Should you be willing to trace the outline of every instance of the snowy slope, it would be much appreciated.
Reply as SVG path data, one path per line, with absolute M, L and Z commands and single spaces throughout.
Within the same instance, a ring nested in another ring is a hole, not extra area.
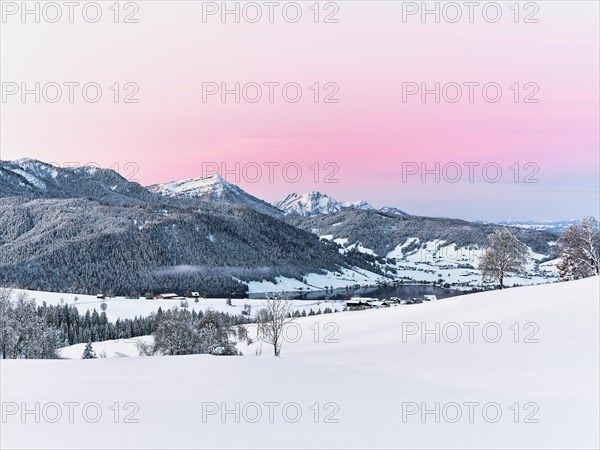
M 134 357 L 139 357 L 137 343 L 141 342 L 149 344 L 153 342 L 152 335 L 132 338 L 123 338 L 93 343 L 93 350 L 98 358 Z M 81 343 L 59 349 L 59 356 L 64 359 L 81 359 L 82 355 L 87 344 Z
M 298 343 L 284 343 L 282 359 L 274 359 L 265 345 L 261 357 L 256 357 L 258 345 L 243 348 L 245 357 L 216 357 L 210 356 L 123 358 L 67 361 L 6 360 L 1 363 L 3 405 L 33 408 L 36 401 L 46 413 L 37 424 L 34 415 L 6 415 L 2 425 L 1 446 L 7 448 L 234 448 L 598 448 L 599 307 L 599 277 L 579 281 L 476 294 L 419 305 L 300 318 L 301 337 Z M 71 424 L 66 413 L 55 424 L 47 420 L 56 416 L 48 403 L 80 402 Z M 407 334 L 411 330 L 435 330 L 436 322 L 446 338 L 435 343 L 435 335 Z M 408 414 L 414 408 L 435 410 L 439 402 L 439 422 L 434 414 Z M 92 420 L 100 409 L 103 416 L 95 423 L 88 423 L 82 415 L 83 404 Z M 455 323 L 464 334 L 453 344 L 456 333 L 448 326 Z M 465 325 L 476 321 L 472 343 Z M 123 423 L 128 412 L 138 423 Z M 491 343 L 496 330 L 503 332 L 497 342 Z M 121 413 L 114 423 L 115 401 Z M 515 342 L 514 330 L 521 330 Z M 234 412 L 220 415 L 225 408 Z M 268 402 L 272 403 L 271 423 Z M 207 413 L 217 407 L 215 415 Z M 469 404 L 473 412 L 470 422 Z

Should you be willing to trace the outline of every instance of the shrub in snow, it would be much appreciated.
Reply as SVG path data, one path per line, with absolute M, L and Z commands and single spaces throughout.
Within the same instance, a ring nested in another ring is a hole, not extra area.
M 155 329 L 153 333 L 154 343 L 152 347 L 142 344 L 137 344 L 140 355 L 156 354 L 163 355 L 214 354 L 221 355 L 238 355 L 235 344 L 230 341 L 230 335 L 235 336 L 234 324 L 237 319 L 227 314 L 211 311 L 205 313 L 192 311 L 173 309 L 157 314 Z
M 154 353 L 154 347 L 151 345 L 144 342 L 140 340 L 138 340 L 136 344 L 136 347 L 140 356 L 152 356 Z
M 82 359 L 96 359 L 97 357 L 93 349 L 91 342 L 88 342 L 85 347 L 82 357 Z

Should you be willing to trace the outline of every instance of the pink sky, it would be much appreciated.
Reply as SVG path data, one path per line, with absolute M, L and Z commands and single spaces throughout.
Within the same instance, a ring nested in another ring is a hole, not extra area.
M 339 2 L 338 24 L 313 23 L 307 3 L 302 3 L 305 20 L 291 25 L 275 15 L 275 23 L 222 23 L 216 19 L 203 23 L 201 2 L 139 2 L 138 24 L 112 23 L 107 5 L 103 12 L 108 19 L 92 25 L 77 17 L 74 23 L 22 23 L 11 15 L 1 27 L 2 82 L 98 82 L 104 91 L 99 103 L 85 103 L 78 94 L 74 103 L 20 102 L 16 95 L 1 103 L 1 159 L 30 157 L 61 164 L 94 162 L 106 167 L 120 167 L 133 162 L 140 168 L 135 178 L 144 185 L 202 175 L 203 163 L 214 162 L 234 168 L 236 164 L 295 163 L 303 169 L 302 176 L 296 184 L 285 180 L 281 170 L 276 170 L 274 183 L 269 182 L 266 169 L 255 184 L 241 179 L 239 184 L 253 194 L 270 201 L 284 198 L 289 192 L 324 191 L 342 200 L 364 199 L 377 206 L 390 205 L 418 214 L 494 220 L 515 219 L 569 218 L 599 211 L 599 39 L 597 2 L 539 2 L 538 23 L 513 23 L 508 2 L 503 2 L 503 19 L 494 25 L 475 15 L 475 23 L 423 23 L 414 18 L 403 24 L 401 2 Z M 299 103 L 286 103 L 277 90 L 275 103 L 221 102 L 215 97 L 202 103 L 202 83 L 297 82 L 304 91 Z M 433 83 L 496 82 L 504 91 L 498 103 L 487 103 L 476 89 L 475 103 L 420 102 L 417 95 L 402 103 L 402 82 Z M 474 184 L 469 182 L 466 169 L 458 183 L 434 182 L 432 174 L 424 184 L 417 174 L 402 180 L 403 162 L 427 165 L 473 162 L 498 164 L 504 173 L 497 183 L 486 182 L 478 169 Z M 114 82 L 135 82 L 140 88 L 137 104 L 114 103 L 109 88 Z M 329 82 L 339 85 L 338 104 L 313 103 L 310 85 Z M 514 103 L 510 85 L 537 83 L 539 103 Z M 536 183 L 523 183 L 526 162 L 537 165 Z M 327 162 L 337 163 L 336 183 L 324 183 Z M 322 171 L 316 183 L 310 167 L 316 162 Z M 520 167 L 518 184 L 514 180 L 514 162 Z

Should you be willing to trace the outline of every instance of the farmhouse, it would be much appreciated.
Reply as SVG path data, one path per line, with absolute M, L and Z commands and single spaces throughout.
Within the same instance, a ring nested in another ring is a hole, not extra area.
M 365 301 L 358 299 L 351 299 L 346 301 L 346 306 L 350 308 L 362 307 L 366 307 L 367 305 L 367 301 Z
M 157 294 L 155 297 L 155 299 L 178 299 L 179 297 L 174 293 L 164 293 L 162 294 Z

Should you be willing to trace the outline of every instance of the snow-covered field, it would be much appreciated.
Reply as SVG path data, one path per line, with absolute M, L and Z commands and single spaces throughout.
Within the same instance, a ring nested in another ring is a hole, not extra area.
M 149 344 L 153 342 L 152 336 L 143 336 L 132 338 L 124 338 L 93 343 L 93 350 L 98 358 L 139 357 L 137 343 L 141 342 Z M 81 343 L 62 348 L 58 352 L 60 357 L 66 359 L 81 359 L 86 343 Z
M 198 356 L 118 358 L 87 360 L 5 360 L 0 362 L 2 409 L 1 448 L 465 448 L 597 448 L 599 444 L 599 277 L 574 282 L 526 287 L 463 296 L 419 305 L 314 316 L 297 320 L 302 334 L 297 343 L 286 342 L 280 360 L 272 357 L 270 348 L 264 344 L 261 353 L 257 344 L 242 347 L 245 357 Z M 290 332 L 289 341 L 296 341 L 296 333 Z

